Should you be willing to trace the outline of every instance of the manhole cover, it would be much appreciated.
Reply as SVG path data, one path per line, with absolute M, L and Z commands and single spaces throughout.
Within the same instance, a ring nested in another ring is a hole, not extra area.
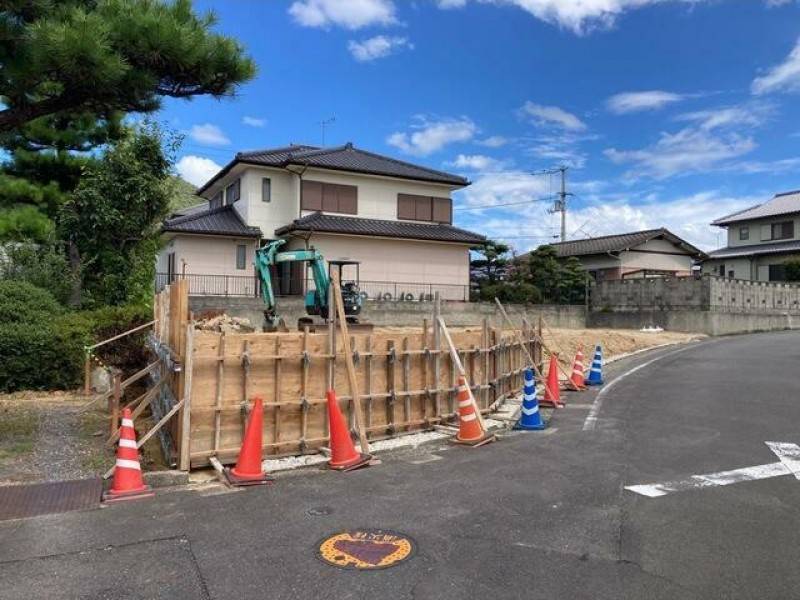
M 337 567 L 364 570 L 382 569 L 394 566 L 411 557 L 415 550 L 415 542 L 408 536 L 392 531 L 377 529 L 354 529 L 332 535 L 321 541 L 318 547 L 317 556 L 324 562 Z

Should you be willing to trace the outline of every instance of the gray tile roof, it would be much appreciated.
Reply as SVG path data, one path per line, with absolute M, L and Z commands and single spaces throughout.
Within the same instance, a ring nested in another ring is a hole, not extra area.
M 650 240 L 662 237 L 685 250 L 689 255 L 704 256 L 702 251 L 664 228 L 648 230 L 635 232 L 548 244 L 555 248 L 559 257 L 581 256 L 586 255 L 601 254 L 626 250 L 642 244 Z
M 227 205 L 220 208 L 206 210 L 168 219 L 163 223 L 162 231 L 167 232 L 213 235 L 223 235 L 241 237 L 261 237 L 261 230 L 257 227 L 247 226 L 235 210 L 233 205 Z
M 421 240 L 439 241 L 472 244 L 479 244 L 485 241 L 485 236 L 449 225 L 420 223 L 339 216 L 317 212 L 295 220 L 290 224 L 275 230 L 275 235 L 285 235 L 295 231 L 323 232 L 375 237 L 386 237 Z
M 800 191 L 793 191 L 777 194 L 773 198 L 766 202 L 722 217 L 713 221 L 712 225 L 724 226 L 731 223 L 754 220 L 787 214 L 800 213 Z
M 440 183 L 461 187 L 469 185 L 469 181 L 463 177 L 398 160 L 394 158 L 370 152 L 357 148 L 351 142 L 341 146 L 323 148 L 304 145 L 293 145 L 277 148 L 237 153 L 234 159 L 207 183 L 198 190 L 199 195 L 207 189 L 219 178 L 223 176 L 237 163 L 243 163 L 283 168 L 290 165 L 307 166 L 334 170 L 387 176 L 413 180 Z
M 800 240 L 790 240 L 790 241 L 761 244 L 754 244 L 735 247 L 725 247 L 708 253 L 709 259 L 717 259 L 738 257 L 771 254 L 800 253 Z

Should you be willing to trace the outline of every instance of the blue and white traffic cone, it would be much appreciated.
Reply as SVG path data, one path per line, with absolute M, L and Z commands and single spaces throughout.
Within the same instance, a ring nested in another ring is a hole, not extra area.
M 521 408 L 521 417 L 513 428 L 517 430 L 540 430 L 545 429 L 546 425 L 541 416 L 537 399 L 534 375 L 532 369 L 526 369 L 524 375 L 523 401 Z
M 597 345 L 595 351 L 589 374 L 584 383 L 588 386 L 595 385 L 603 385 L 602 368 L 602 349 L 600 345 Z

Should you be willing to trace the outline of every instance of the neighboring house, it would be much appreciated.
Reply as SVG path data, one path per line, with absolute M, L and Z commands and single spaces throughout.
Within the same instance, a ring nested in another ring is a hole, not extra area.
M 756 281 L 785 281 L 785 269 L 783 263 L 790 258 L 800 258 L 800 191 L 778 193 L 769 201 L 715 220 L 711 224 L 727 229 L 727 246 L 709 253 L 709 258 L 703 264 L 703 272 L 731 278 Z
M 208 208 L 168 219 L 162 228 L 167 242 L 158 259 L 158 273 L 184 273 L 190 277 L 193 293 L 205 293 L 198 282 L 204 277 L 208 285 L 220 285 L 220 280 L 244 286 L 244 293 L 250 293 L 250 283 L 234 276 L 253 278 L 253 252 L 265 240 L 286 238 L 285 250 L 315 246 L 327 260 L 358 260 L 362 287 L 369 296 L 409 294 L 415 297 L 438 290 L 447 299 L 468 299 L 469 271 L 469 248 L 484 241 L 484 236 L 452 226 L 452 192 L 470 184 L 464 178 L 362 150 L 349 144 L 328 148 L 295 145 L 261 151 L 240 153 L 197 192 L 208 201 Z M 305 264 L 285 264 L 278 275 L 278 293 L 301 294 L 309 284 Z
M 596 281 L 618 279 L 691 275 L 694 262 L 705 257 L 702 251 L 664 228 L 548 244 L 555 248 L 559 258 L 577 257 L 583 266 Z M 526 260 L 527 254 L 521 256 L 516 260 Z

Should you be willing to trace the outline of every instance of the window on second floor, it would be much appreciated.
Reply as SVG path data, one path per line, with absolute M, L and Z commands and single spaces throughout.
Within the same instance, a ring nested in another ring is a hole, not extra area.
M 271 179 L 266 177 L 262 178 L 262 201 L 267 203 L 271 202 Z
M 407 194 L 398 194 L 397 216 L 400 219 L 423 221 L 452 224 L 452 203 L 451 198 L 435 197 Z
M 237 245 L 236 250 L 236 270 L 244 270 L 246 267 L 246 263 L 247 245 Z
M 308 180 L 304 180 L 302 184 L 301 199 L 301 209 L 305 210 L 331 212 L 357 215 L 357 186 L 334 184 Z
M 237 179 L 225 188 L 225 204 L 229 205 L 235 202 L 240 199 L 240 179 Z
M 739 228 L 739 240 L 749 240 L 749 228 L 748 226 L 744 226 Z
M 792 239 L 794 236 L 794 221 L 784 221 L 786 222 L 775 223 L 771 225 L 771 240 L 777 240 Z

